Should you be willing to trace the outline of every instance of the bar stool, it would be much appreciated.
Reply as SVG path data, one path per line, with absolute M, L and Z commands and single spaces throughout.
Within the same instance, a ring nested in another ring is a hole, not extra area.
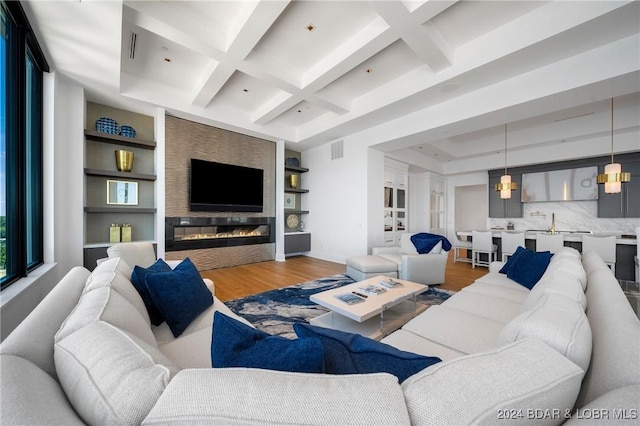
M 506 232 L 502 231 L 501 234 L 501 252 L 502 254 L 501 261 L 506 262 L 510 256 L 514 253 L 519 246 L 525 247 L 525 236 L 524 232 Z
M 456 231 L 455 236 L 456 234 L 456 240 L 453 245 L 454 253 L 454 263 L 458 261 L 471 263 L 473 260 L 466 255 L 472 250 L 472 242 L 467 240 L 462 240 Z M 460 254 L 460 250 L 465 249 L 465 255 L 463 258 Z
M 489 267 L 491 262 L 496 260 L 497 252 L 497 245 L 493 243 L 491 231 L 474 231 L 472 233 L 472 267 L 481 266 Z M 488 258 L 487 262 L 480 259 L 481 254 L 486 254 Z
M 536 252 L 551 251 L 549 252 L 554 253 L 564 246 L 564 236 L 561 234 L 548 234 L 538 233 L 536 236 Z
M 596 251 L 604 261 L 611 269 L 615 277 L 616 251 L 616 236 L 599 237 L 584 235 L 582 237 L 582 253 L 585 253 L 589 251 Z

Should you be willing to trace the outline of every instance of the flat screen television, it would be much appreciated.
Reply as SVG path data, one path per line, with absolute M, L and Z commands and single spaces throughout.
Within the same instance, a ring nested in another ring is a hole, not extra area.
M 191 159 L 190 178 L 190 211 L 229 212 L 263 212 L 263 179 L 264 171 L 260 169 L 197 159 Z

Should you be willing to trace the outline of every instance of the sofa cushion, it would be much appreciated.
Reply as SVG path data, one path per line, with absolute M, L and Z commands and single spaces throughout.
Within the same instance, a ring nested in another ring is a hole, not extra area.
M 99 288 L 108 287 L 112 288 L 126 298 L 140 313 L 150 325 L 149 316 L 145 305 L 140 295 L 132 284 L 131 281 L 132 270 L 126 262 L 120 258 L 112 258 L 100 263 L 93 271 L 86 282 L 84 292 L 88 292 Z
M 563 271 L 555 271 L 552 273 L 544 276 L 531 291 L 522 305 L 522 312 L 526 311 L 538 305 L 543 294 L 550 292 L 559 294 L 576 301 L 582 306 L 585 311 L 587 307 L 587 301 L 581 284 L 578 278 L 574 275 L 569 274 Z
M 118 292 L 110 287 L 103 287 L 84 293 L 76 306 L 64 322 L 55 336 L 54 341 L 58 342 L 78 330 L 98 321 L 104 321 L 124 330 L 145 341 L 149 345 L 156 346 L 156 341 L 148 323 L 134 306 Z
M 525 420 L 528 410 L 538 408 L 560 413 L 559 418 L 549 419 L 549 424 L 559 424 L 565 420 L 564 413 L 570 412 L 578 394 L 583 374 L 580 368 L 537 339 L 525 339 L 507 346 L 437 364 L 411 377 L 402 384 L 412 424 L 487 424 L 504 423 L 515 424 Z M 508 417 L 510 413 L 523 412 L 523 418 Z
M 178 371 L 177 367 L 156 349 L 134 336 L 112 325 L 100 321 L 88 325 L 56 343 L 54 357 L 61 385 L 77 413 L 89 424 L 140 424 L 154 405 L 171 379 Z
M 107 253 L 110 258 L 119 257 L 125 260 L 129 265 L 132 268 L 137 265 L 145 268 L 153 264 L 156 260 L 156 256 L 153 244 L 146 242 L 127 242 L 125 243 L 121 243 L 115 244 L 107 249 Z
M 85 425 L 69 403 L 65 394 L 59 383 L 33 363 L 21 357 L 3 354 L 0 358 L 1 395 L 0 406 L 0 418 L 3 425 L 61 425 L 65 426 L 78 425 Z
M 171 271 L 171 267 L 162 259 L 158 259 L 157 261 L 147 268 L 136 265 L 133 269 L 131 276 L 131 282 L 140 295 L 149 314 L 151 324 L 156 325 L 161 324 L 164 320 L 161 313 L 155 304 L 146 285 L 145 278 L 148 273 L 163 272 L 167 272 Z
M 495 347 L 496 340 L 504 327 L 504 323 L 497 322 L 468 312 L 448 308 L 443 305 L 434 305 L 404 325 L 402 329 L 437 343 L 467 354 L 488 350 Z
M 548 265 L 552 255 L 550 251 L 540 252 L 536 252 L 526 249 L 515 258 L 513 265 L 508 270 L 507 277 L 515 281 L 529 289 L 533 288 L 544 273 Z
M 384 373 L 349 376 L 284 372 L 280 371 L 240 368 L 222 369 L 191 369 L 181 371 L 172 381 L 142 425 L 321 425 L 409 425 L 409 418 L 401 388 L 394 376 Z
M 506 324 L 521 312 L 522 304 L 504 299 L 493 297 L 478 293 L 460 291 L 440 305 L 450 309 L 455 309 L 479 316 L 499 323 Z
M 456 350 L 447 346 L 437 343 L 409 331 L 400 328 L 382 339 L 381 342 L 392 346 L 400 350 L 428 356 L 434 356 L 439 358 L 444 361 L 458 358 L 467 354 Z
M 200 314 L 213 304 L 213 296 L 204 283 L 198 271 L 188 257 L 172 270 L 167 272 L 148 272 L 145 276 L 145 282 L 152 298 L 175 337 L 179 336 L 190 324 Z
M 322 342 L 317 337 L 290 339 L 278 336 L 273 336 L 242 323 L 221 313 L 215 312 L 214 318 L 211 342 L 224 342 L 224 344 L 211 344 L 211 364 L 214 368 L 237 367 L 258 368 L 284 371 L 314 373 L 320 373 L 324 372 L 323 356 L 324 354 Z
M 506 325 L 500 334 L 496 344 L 500 346 L 529 337 L 534 337 L 539 339 L 579 366 L 585 371 L 588 369 L 591 356 L 592 344 L 592 338 L 591 329 L 584 311 L 579 303 L 556 293 L 547 292 L 539 305 L 519 315 Z
M 559 255 L 554 254 L 551 261 L 547 272 L 553 273 L 562 272 L 575 276 L 580 282 L 583 292 L 586 288 L 587 280 L 587 275 L 580 258 L 575 258 L 571 256 L 555 257 Z
M 325 372 L 329 374 L 360 374 L 380 372 L 385 372 L 395 375 L 400 382 L 419 371 L 433 364 L 440 362 L 440 358 L 429 356 L 425 356 L 399 350 L 391 346 L 360 335 L 301 323 L 294 323 L 294 330 L 299 338 L 319 338 L 324 348 L 324 360 Z

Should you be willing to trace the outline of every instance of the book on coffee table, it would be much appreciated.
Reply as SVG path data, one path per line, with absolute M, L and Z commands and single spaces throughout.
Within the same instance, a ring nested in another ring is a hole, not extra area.
M 368 285 L 359 287 L 359 290 L 363 293 L 368 295 L 372 295 L 376 296 L 386 292 L 386 289 L 382 287 L 372 284 Z
M 345 293 L 341 294 L 335 295 L 335 297 L 343 302 L 348 304 L 351 305 L 363 302 L 365 301 L 365 299 L 352 293 Z

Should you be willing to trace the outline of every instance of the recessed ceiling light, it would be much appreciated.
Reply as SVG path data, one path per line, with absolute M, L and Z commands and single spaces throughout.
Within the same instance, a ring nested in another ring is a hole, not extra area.
M 243 92 L 247 93 L 249 90 L 245 88 L 244 90 L 243 88 Z
M 369 74 L 373 72 L 372 68 L 367 68 L 366 70 L 366 74 L 367 73 Z
M 166 57 L 165 56 L 164 61 L 170 63 L 172 62 L 171 58 Z
M 315 26 L 313 24 L 309 23 L 306 27 L 306 29 L 310 32 L 314 30 L 315 28 Z

